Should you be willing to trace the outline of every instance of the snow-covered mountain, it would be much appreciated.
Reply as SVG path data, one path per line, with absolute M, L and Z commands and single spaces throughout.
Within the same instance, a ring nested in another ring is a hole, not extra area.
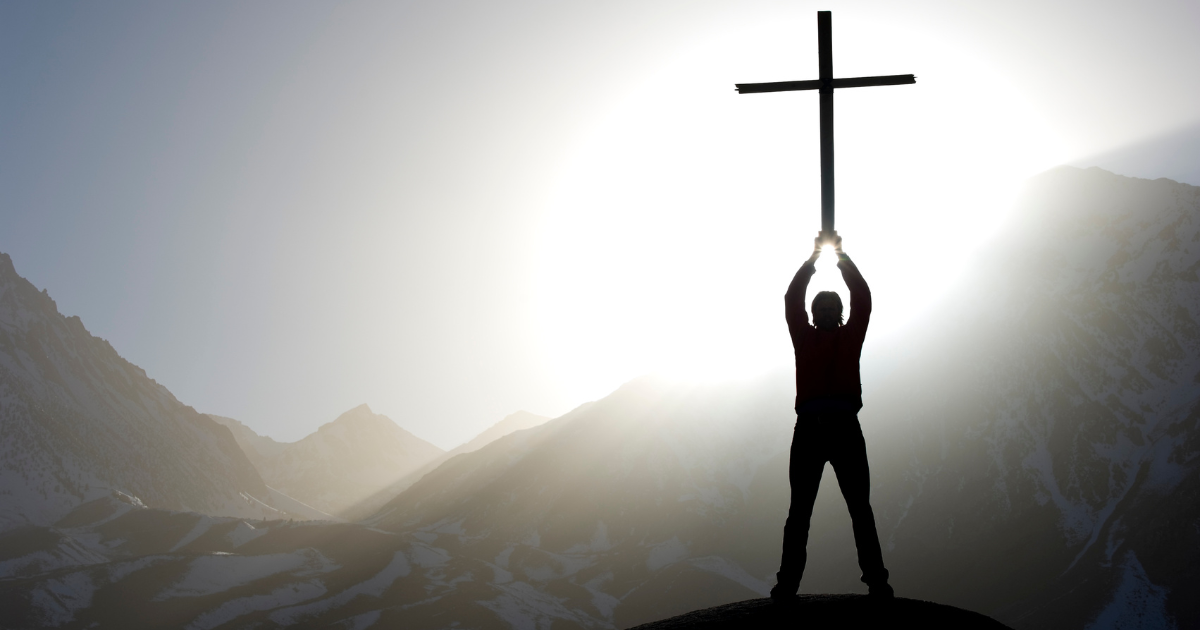
M 443 454 L 442 450 L 406 431 L 386 416 L 374 413 L 364 404 L 348 411 L 297 442 L 281 443 L 256 433 L 238 421 L 218 416 L 208 416 L 231 429 L 236 440 L 269 486 L 314 508 L 338 516 L 353 515 L 355 510 L 365 515 L 374 512 L 386 499 L 372 501 L 372 497 L 395 482 Z
M 1021 213 L 925 326 L 904 337 L 893 366 L 871 367 L 862 419 L 872 465 L 872 498 L 896 592 L 980 611 L 1018 628 L 1160 628 L 1200 626 L 1195 593 L 1200 580 L 1200 189 L 1164 180 L 1137 180 L 1095 170 L 1058 169 L 1033 180 Z M 788 501 L 787 452 L 794 417 L 789 373 L 756 381 L 705 388 L 642 378 L 552 421 L 507 436 L 443 462 L 361 524 L 256 522 L 145 509 L 107 499 L 81 506 L 54 526 L 14 530 L 0 540 L 0 599 L 12 626 L 281 627 L 554 627 L 615 628 L 765 594 L 777 564 Z M 830 473 L 823 481 L 813 523 L 805 591 L 860 591 L 847 512 Z
M 123 358 L 105 341 L 90 335 L 79 318 L 60 315 L 53 300 L 17 274 L 9 256 L 0 253 L 0 529 L 27 523 L 45 525 L 55 522 L 73 508 L 91 499 L 121 493 L 154 507 L 245 517 L 277 517 L 284 514 L 272 506 L 276 501 L 227 429 L 177 401 L 171 393 Z

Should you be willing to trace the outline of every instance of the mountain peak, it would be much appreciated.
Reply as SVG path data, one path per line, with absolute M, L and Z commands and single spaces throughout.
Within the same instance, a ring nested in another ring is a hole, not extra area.
M 243 437 L 243 449 L 256 451 L 254 461 L 260 473 L 270 486 L 297 500 L 329 514 L 339 515 L 387 487 L 397 479 L 442 454 L 442 450 L 414 435 L 383 414 L 374 413 L 366 403 L 345 412 L 297 442 L 282 444 L 248 434 Z
M 332 421 L 325 424 L 318 428 L 318 432 L 331 430 L 335 428 L 354 427 L 385 427 L 389 429 L 393 427 L 400 428 L 397 424 L 385 415 L 375 413 L 368 405 L 364 403 L 341 414 Z
M 347 416 L 353 414 L 365 414 L 374 415 L 374 413 L 371 409 L 367 403 L 363 403 L 349 410 L 342 415 L 342 417 Z

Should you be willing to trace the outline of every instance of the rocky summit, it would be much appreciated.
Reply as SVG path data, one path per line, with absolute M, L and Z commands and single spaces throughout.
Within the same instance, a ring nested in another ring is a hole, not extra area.
M 638 626 L 633 630 L 716 630 L 754 628 L 765 630 L 790 628 L 869 628 L 914 627 L 930 630 L 945 628 L 959 630 L 1005 630 L 1007 626 L 981 614 L 931 602 L 904 598 L 878 600 L 865 595 L 833 594 L 802 595 L 787 603 L 774 603 L 768 598 L 748 600 L 706 609 Z

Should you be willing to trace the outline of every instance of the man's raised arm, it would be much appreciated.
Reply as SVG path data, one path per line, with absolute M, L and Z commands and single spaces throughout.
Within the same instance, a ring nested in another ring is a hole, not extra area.
M 815 271 L 815 263 L 821 252 L 822 240 L 818 237 L 815 242 L 815 247 L 811 256 L 799 269 L 794 276 L 785 295 L 785 308 L 786 320 L 791 331 L 797 331 L 808 325 L 808 318 L 805 306 L 805 297 L 808 284 Z
M 864 333 L 869 321 L 872 308 L 872 302 L 869 287 L 856 266 L 845 253 L 840 249 L 840 241 L 837 253 L 839 260 L 837 264 L 850 294 L 850 314 L 845 326 L 860 328 Z

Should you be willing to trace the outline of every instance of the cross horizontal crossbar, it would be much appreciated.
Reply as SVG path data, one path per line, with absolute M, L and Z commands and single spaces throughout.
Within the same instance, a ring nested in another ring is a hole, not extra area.
M 742 94 L 787 91 L 812 90 L 823 88 L 823 80 L 809 80 L 807 81 L 791 81 L 747 84 L 736 84 L 737 91 Z M 911 84 L 915 84 L 915 75 L 910 74 L 906 75 L 897 75 L 832 79 L 832 88 L 843 88 Z

